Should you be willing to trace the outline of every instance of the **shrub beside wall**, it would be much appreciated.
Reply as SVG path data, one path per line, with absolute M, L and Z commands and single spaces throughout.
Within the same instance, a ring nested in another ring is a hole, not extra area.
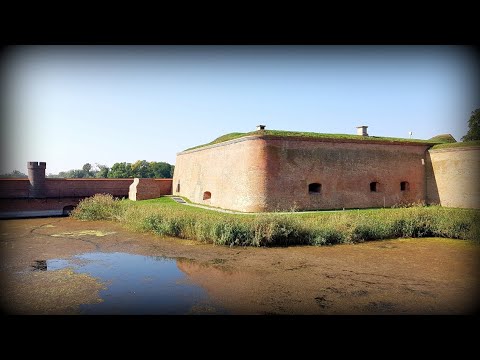
M 443 237 L 461 239 L 479 240 L 480 230 L 480 210 L 442 208 L 438 206 L 417 206 L 405 208 L 349 211 L 339 212 L 299 214 L 274 214 L 242 215 L 221 213 L 177 204 L 167 197 L 150 201 L 134 202 L 126 200 L 116 200 L 110 195 L 98 194 L 92 197 L 82 200 L 70 216 L 84 220 L 108 220 L 119 221 L 131 230 L 145 232 L 151 232 L 161 236 L 169 236 L 192 239 L 220 245 L 262 246 L 323 245 L 359 242 L 404 237 Z

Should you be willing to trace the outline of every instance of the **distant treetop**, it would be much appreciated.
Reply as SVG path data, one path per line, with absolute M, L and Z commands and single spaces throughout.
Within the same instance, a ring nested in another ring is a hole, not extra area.
M 468 122 L 469 129 L 466 135 L 462 137 L 462 141 L 473 141 L 480 140 L 480 108 L 475 109 L 477 110 L 472 111 L 470 118 Z
M 17 170 L 13 170 L 12 172 L 4 174 L 0 174 L 0 178 L 27 178 L 29 177 L 25 174 Z

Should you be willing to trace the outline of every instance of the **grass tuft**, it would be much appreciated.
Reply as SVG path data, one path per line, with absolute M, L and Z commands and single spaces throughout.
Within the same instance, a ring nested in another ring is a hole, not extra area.
M 433 138 L 429 140 L 402 138 L 398 138 L 374 136 L 361 136 L 349 134 L 332 134 L 309 132 L 301 132 L 277 130 L 259 130 L 245 133 L 231 133 L 223 135 L 208 143 L 189 148 L 183 151 L 186 151 L 196 149 L 244 137 L 254 135 L 268 135 L 282 138 L 285 137 L 319 138 L 332 139 L 337 139 L 358 140 L 367 142 L 373 140 L 382 141 L 386 143 L 397 142 L 403 142 L 418 143 L 430 145 L 434 145 L 445 141 L 444 139 L 440 139 Z
M 427 237 L 441 237 L 479 241 L 480 231 L 480 210 L 443 208 L 439 206 L 431 206 L 417 205 L 408 207 L 383 209 L 350 210 L 335 212 L 292 213 L 288 214 L 272 213 L 250 215 L 221 213 L 215 211 L 178 204 L 168 197 L 135 202 L 128 200 L 116 200 L 111 195 L 98 195 L 84 199 L 72 213 L 72 217 L 84 220 L 107 220 L 118 221 L 131 230 L 142 232 L 149 232 L 162 236 L 169 236 L 187 239 L 194 239 L 208 243 L 233 246 L 280 246 L 303 245 L 327 245 L 396 238 Z

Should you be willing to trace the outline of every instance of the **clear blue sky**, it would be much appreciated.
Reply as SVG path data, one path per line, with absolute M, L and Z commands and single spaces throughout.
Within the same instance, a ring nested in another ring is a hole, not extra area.
M 208 142 L 225 133 L 253 131 L 257 124 L 266 124 L 268 129 L 354 134 L 358 125 L 368 125 L 369 135 L 407 137 L 411 130 L 414 138 L 425 139 L 444 133 L 451 133 L 458 141 L 467 132 L 467 120 L 474 109 L 480 107 L 478 83 L 480 76 L 471 48 L 458 46 L 154 46 L 123 47 L 103 46 L 25 46 L 9 48 L 1 62 L 2 95 L 4 99 L 2 141 L 7 150 L 2 161 L 1 173 L 17 169 L 26 173 L 26 161 L 47 161 L 47 174 L 82 167 L 84 163 L 112 165 L 116 162 L 134 162 L 138 160 L 175 162 L 176 153 L 190 147 Z

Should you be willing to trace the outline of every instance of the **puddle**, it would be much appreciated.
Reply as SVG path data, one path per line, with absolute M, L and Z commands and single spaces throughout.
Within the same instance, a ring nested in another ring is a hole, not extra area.
M 117 252 L 113 253 L 92 252 L 75 256 L 70 259 L 57 259 L 47 260 L 48 271 L 69 268 L 78 273 L 85 273 L 101 280 L 105 285 L 105 289 L 100 291 L 99 296 L 104 300 L 100 304 L 82 304 L 79 311 L 83 314 L 198 314 L 225 314 L 225 311 L 212 303 L 204 289 L 188 282 L 188 278 L 177 266 L 176 260 L 168 258 L 137 255 Z

